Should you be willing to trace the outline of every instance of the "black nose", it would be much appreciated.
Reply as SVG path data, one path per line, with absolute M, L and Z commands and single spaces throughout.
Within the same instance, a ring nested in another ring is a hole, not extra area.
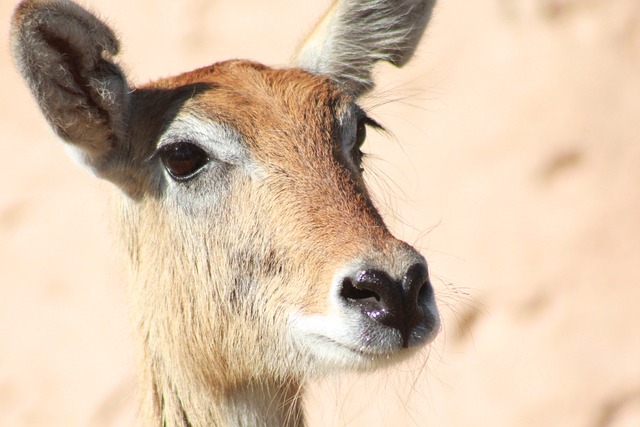
M 408 347 L 411 333 L 417 325 L 423 322 L 425 318 L 423 305 L 433 298 L 433 290 L 429 281 L 427 267 L 423 264 L 415 264 L 406 271 L 400 282 L 393 281 L 384 271 L 374 269 L 359 271 L 355 275 L 344 278 L 340 295 L 348 305 L 358 308 L 364 314 L 376 322 L 399 330 L 403 340 L 403 347 Z

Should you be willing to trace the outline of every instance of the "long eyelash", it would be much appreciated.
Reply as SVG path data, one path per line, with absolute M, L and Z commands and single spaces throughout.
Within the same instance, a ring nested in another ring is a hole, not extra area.
M 365 114 L 363 118 L 365 125 L 369 126 L 374 129 L 379 131 L 386 132 L 387 132 L 387 129 L 377 121 Z

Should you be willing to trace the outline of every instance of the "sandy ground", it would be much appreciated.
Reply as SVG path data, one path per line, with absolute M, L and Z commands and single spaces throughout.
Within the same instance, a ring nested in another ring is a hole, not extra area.
M 474 426 L 640 427 L 640 107 L 640 4 L 635 0 L 441 0 L 433 23 L 415 61 L 403 70 L 379 67 L 380 87 L 364 104 L 396 137 L 372 136 L 365 149 L 372 154 L 366 172 L 383 213 L 398 236 L 417 245 L 429 259 L 445 329 L 430 350 L 413 362 L 376 374 L 330 378 L 313 385 L 306 402 L 311 426 Z M 128 426 L 133 424 L 133 355 L 122 274 L 109 229 L 107 206 L 111 188 L 73 164 L 44 122 L 10 62 L 7 43 L 8 23 L 14 2 L 0 0 L 0 23 L 0 118 L 0 426 Z M 272 65 L 286 65 L 298 41 L 327 6 L 327 1 L 252 0 L 137 1 L 113 0 L 92 5 L 118 29 L 125 49 L 122 58 L 135 82 L 141 82 L 232 57 L 252 58 Z

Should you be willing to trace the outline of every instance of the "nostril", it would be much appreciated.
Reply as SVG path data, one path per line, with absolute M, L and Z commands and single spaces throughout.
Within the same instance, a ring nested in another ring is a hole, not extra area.
M 425 301 L 433 296 L 433 291 L 429 279 L 428 271 L 425 264 L 418 263 L 411 266 L 406 272 L 402 281 L 403 288 L 409 299 L 413 303 L 419 304 L 421 301 Z
M 431 281 L 427 280 L 422 284 L 418 293 L 418 302 L 427 301 L 432 299 L 434 295 L 433 287 L 432 287 L 430 282 Z
M 365 288 L 357 288 L 350 279 L 344 279 L 341 290 L 340 295 L 345 299 L 353 302 L 362 301 L 370 299 L 375 299 L 376 303 L 380 301 L 380 296 L 375 292 L 369 289 Z
M 362 313 L 375 321 L 392 327 L 396 327 L 398 319 L 402 312 L 402 293 L 400 283 L 392 281 L 385 272 L 378 270 L 364 270 L 344 278 L 341 283 L 340 296 L 347 305 L 356 308 Z

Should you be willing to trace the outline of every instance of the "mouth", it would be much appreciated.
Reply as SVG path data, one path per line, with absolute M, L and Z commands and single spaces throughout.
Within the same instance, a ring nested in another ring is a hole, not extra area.
M 414 351 L 399 348 L 393 349 L 384 349 L 350 343 L 344 343 L 327 336 L 318 334 L 308 335 L 306 347 L 311 350 L 312 356 L 316 363 L 330 369 L 337 367 L 358 370 L 367 370 L 376 368 L 387 365 L 402 358 L 401 353 L 406 353 L 413 354 Z
M 412 356 L 435 338 L 439 329 L 437 320 L 414 328 L 407 346 L 398 330 L 365 322 L 361 318 L 357 320 L 328 315 L 303 315 L 299 313 L 290 319 L 294 332 L 293 338 L 299 348 L 313 359 L 316 364 L 327 369 L 343 368 L 361 370 L 375 368 L 399 362 Z
M 356 346 L 352 344 L 343 343 L 324 335 L 315 335 L 310 337 L 310 338 L 318 341 L 320 345 L 334 346 L 342 351 L 346 351 L 362 357 L 371 359 L 384 358 L 390 358 L 398 349 L 384 349 L 368 347 L 363 345 L 359 346 Z

